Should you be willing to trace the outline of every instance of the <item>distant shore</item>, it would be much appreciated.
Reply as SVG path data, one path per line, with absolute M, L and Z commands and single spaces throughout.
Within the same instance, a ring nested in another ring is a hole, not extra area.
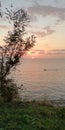
M 65 107 L 65 100 L 51 100 L 45 99 L 41 100 L 35 99 L 37 100 L 30 99 L 32 100 L 28 99 L 25 98 L 20 101 L 25 102 L 29 102 L 42 103 L 40 104 L 44 103 L 46 105 L 50 105 L 56 107 Z

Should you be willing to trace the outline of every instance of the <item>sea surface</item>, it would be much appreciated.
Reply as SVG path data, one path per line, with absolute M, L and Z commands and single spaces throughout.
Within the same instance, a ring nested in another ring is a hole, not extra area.
M 17 84 L 17 85 L 19 88 L 19 93 L 22 100 L 65 100 L 65 59 L 25 59 L 23 58 L 20 63 L 16 68 L 15 70 L 14 68 L 11 74 L 11 76 Z

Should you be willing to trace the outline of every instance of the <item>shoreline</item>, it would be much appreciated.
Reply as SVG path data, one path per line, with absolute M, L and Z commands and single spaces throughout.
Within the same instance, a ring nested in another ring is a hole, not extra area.
M 21 102 L 25 103 L 29 102 L 27 103 L 35 103 L 40 104 L 49 105 L 55 107 L 65 107 L 65 100 L 44 100 L 46 99 L 42 100 L 33 100 L 24 99 L 20 100 Z
M 56 107 L 65 107 L 65 100 L 48 100 L 49 104 Z

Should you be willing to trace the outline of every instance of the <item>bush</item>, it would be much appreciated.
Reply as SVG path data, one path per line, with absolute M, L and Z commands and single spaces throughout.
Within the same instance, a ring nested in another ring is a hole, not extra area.
M 9 102 L 13 101 L 15 98 L 18 98 L 18 90 L 17 86 L 13 81 L 12 79 L 8 79 L 4 81 L 3 85 L 2 89 L 3 87 L 2 94 L 4 101 Z

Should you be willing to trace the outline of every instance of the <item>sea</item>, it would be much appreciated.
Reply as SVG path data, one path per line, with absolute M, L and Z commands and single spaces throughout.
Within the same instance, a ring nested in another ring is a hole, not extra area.
M 53 58 L 45 59 L 46 58 L 42 59 L 28 59 L 22 58 L 20 62 L 17 66 L 17 67 L 12 69 L 11 72 L 10 77 L 15 80 L 13 81 L 17 84 L 20 96 L 21 99 L 24 100 L 34 100 L 32 101 L 37 100 L 65 100 L 65 59 L 63 58 L 60 59 L 56 58 L 57 59 Z

